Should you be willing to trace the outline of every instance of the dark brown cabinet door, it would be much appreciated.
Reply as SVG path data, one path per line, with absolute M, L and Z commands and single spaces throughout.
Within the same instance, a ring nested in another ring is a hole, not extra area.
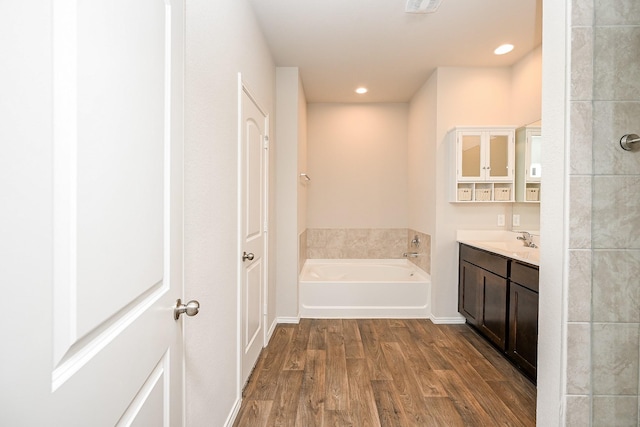
M 538 293 L 512 282 L 510 287 L 509 332 L 509 342 L 507 350 L 507 354 L 520 366 L 523 371 L 535 381 L 536 377 L 537 355 L 538 319 Z
M 459 270 L 459 312 L 466 318 L 468 323 L 477 326 L 480 324 L 482 307 L 481 302 L 481 287 L 478 285 L 481 283 L 483 270 L 472 264 L 461 260 Z
M 481 270 L 482 274 L 481 284 L 482 311 L 481 323 L 478 326 L 487 337 L 497 346 L 502 350 L 506 349 L 507 307 L 507 280 L 499 276 L 487 271 Z

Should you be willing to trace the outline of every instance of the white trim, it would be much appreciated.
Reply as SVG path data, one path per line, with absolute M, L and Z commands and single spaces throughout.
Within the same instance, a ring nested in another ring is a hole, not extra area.
M 274 328 L 276 324 L 299 324 L 300 320 L 300 316 L 296 317 L 278 317 L 274 323 Z
M 233 406 L 231 411 L 224 424 L 224 427 L 232 427 L 239 412 L 241 407 L 242 401 L 241 397 L 236 399 Z
M 551 426 L 560 426 L 564 424 L 564 408 L 566 392 L 566 295 L 568 284 L 568 246 L 569 152 L 569 103 L 570 99 L 571 23 L 570 0 L 544 0 L 543 5 L 542 135 L 544 144 L 543 163 L 544 175 L 541 180 L 543 187 L 555 189 L 546 193 L 540 205 L 540 238 L 545 249 L 540 255 L 539 330 L 538 342 L 537 403 L 538 425 Z
M 264 135 L 270 139 L 270 116 L 257 100 L 249 87 L 242 77 L 242 73 L 238 73 L 238 118 L 237 155 L 238 159 L 237 176 L 237 217 L 238 225 L 237 232 L 236 253 L 240 254 L 242 250 L 242 243 L 243 239 L 241 231 L 242 217 L 243 176 L 242 171 L 242 134 L 243 130 L 242 115 L 242 95 L 246 94 L 264 117 Z M 237 266 L 237 351 L 236 359 L 237 363 L 236 369 L 237 383 L 237 399 L 241 404 L 242 398 L 242 389 L 245 383 L 242 377 L 243 350 L 242 345 L 242 294 L 243 266 L 239 256 Z M 262 304 L 263 314 L 262 319 L 263 323 L 262 348 L 266 346 L 275 326 L 270 327 L 268 332 L 266 325 L 266 316 L 268 312 L 269 249 L 269 237 L 268 229 L 264 229 L 263 257 L 263 299 Z M 269 174 L 270 156 L 269 152 L 271 145 L 265 147 L 263 177 L 264 185 L 263 192 L 264 224 L 269 222 Z
M 464 324 L 466 320 L 465 319 L 465 318 L 461 316 L 457 317 L 437 317 L 432 315 L 431 314 L 430 319 L 434 324 Z

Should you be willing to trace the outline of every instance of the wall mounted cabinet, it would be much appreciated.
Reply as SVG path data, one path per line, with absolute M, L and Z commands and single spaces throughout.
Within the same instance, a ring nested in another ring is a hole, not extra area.
M 514 202 L 515 138 L 515 127 L 456 127 L 449 132 L 447 136 L 450 152 L 451 171 L 450 175 L 451 187 L 450 202 Z
M 540 126 L 527 126 L 516 129 L 516 177 L 515 181 L 516 189 L 516 202 L 539 203 L 540 199 L 541 161 L 541 147 L 542 139 Z

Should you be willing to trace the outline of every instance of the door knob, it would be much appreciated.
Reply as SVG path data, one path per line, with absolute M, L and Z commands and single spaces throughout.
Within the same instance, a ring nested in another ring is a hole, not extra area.
M 244 252 L 242 258 L 242 259 L 244 263 L 247 259 L 248 260 L 250 261 L 254 259 L 254 255 L 255 254 L 251 253 Z
M 186 305 L 182 303 L 181 299 L 176 300 L 176 306 L 174 309 L 174 319 L 177 321 L 182 313 L 186 313 L 187 316 L 195 316 L 199 311 L 200 305 L 197 300 L 193 300 L 189 301 Z

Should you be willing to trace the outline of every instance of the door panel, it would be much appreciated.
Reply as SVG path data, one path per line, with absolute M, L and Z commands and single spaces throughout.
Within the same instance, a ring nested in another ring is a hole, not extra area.
M 52 240 L 52 290 L 32 301 L 34 313 L 50 313 L 49 328 L 30 329 L 29 320 L 20 323 L 24 336 L 40 341 L 41 351 L 48 355 L 47 366 L 28 364 L 16 368 L 33 373 L 24 386 L 32 397 L 28 406 L 38 411 L 21 411 L 25 424 L 74 426 L 153 425 L 178 426 L 183 424 L 182 355 L 182 321 L 173 319 L 173 307 L 182 294 L 182 217 L 184 18 L 182 0 L 157 0 L 93 2 L 82 0 L 53 0 L 52 5 L 52 109 L 52 212 L 40 213 L 51 217 Z
M 241 159 L 241 220 L 240 241 L 241 253 L 253 254 L 251 259 L 247 258 L 240 261 L 242 270 L 240 287 L 241 317 L 241 383 L 245 383 L 264 345 L 265 335 L 265 315 L 264 305 L 266 290 L 266 201 L 267 150 L 266 146 L 268 127 L 268 117 L 259 107 L 253 98 L 241 83 L 241 133 L 240 137 Z

